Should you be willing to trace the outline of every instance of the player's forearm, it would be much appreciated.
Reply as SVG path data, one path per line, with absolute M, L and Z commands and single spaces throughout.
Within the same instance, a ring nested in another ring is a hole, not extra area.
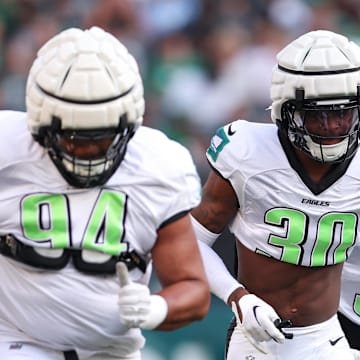
M 243 287 L 230 273 L 222 260 L 218 255 L 212 248 L 205 244 L 200 241 L 199 244 L 200 251 L 202 256 L 205 270 L 209 283 L 211 292 L 215 295 L 221 299 L 226 303 L 228 303 L 228 298 L 236 288 Z
M 200 280 L 188 280 L 166 288 L 160 292 L 158 294 L 164 297 L 168 304 L 168 313 L 165 321 L 158 326 L 155 330 L 173 330 L 188 324 L 194 321 L 201 320 L 206 316 L 209 310 L 210 306 L 209 287 Z

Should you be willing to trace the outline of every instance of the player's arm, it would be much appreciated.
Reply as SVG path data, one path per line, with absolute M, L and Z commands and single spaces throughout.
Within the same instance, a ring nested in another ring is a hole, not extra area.
M 192 216 L 200 223 L 210 231 L 216 234 L 221 234 L 236 214 L 239 206 L 235 192 L 229 181 L 225 179 L 215 171 L 211 170 L 208 178 L 203 188 L 201 203 L 191 211 Z
M 212 170 L 203 189 L 203 193 L 201 203 L 192 212 L 192 219 L 193 225 L 198 241 L 204 264 L 207 277 L 209 281 L 211 292 L 231 306 L 238 322 L 243 323 L 243 329 L 249 340 L 262 352 L 266 352 L 266 348 L 260 343 L 272 339 L 278 342 L 284 342 L 284 334 L 275 326 L 274 321 L 279 322 L 280 320 L 274 309 L 259 298 L 253 294 L 251 294 L 230 274 L 222 260 L 211 247 L 219 235 L 232 220 L 236 214 L 239 206 L 236 194 L 230 182 L 223 178 L 216 172 Z
M 198 240 L 204 263 L 207 276 L 209 280 L 212 293 L 213 293 L 227 303 L 229 298 L 230 294 L 234 292 L 240 296 L 244 292 L 243 288 L 227 269 L 221 258 L 215 252 L 211 247 L 220 234 L 221 234 L 235 216 L 239 206 L 236 194 L 230 182 L 222 177 L 216 171 L 212 170 L 203 188 L 201 203 L 191 211 L 193 226 Z
M 158 278 L 163 288 L 158 294 L 162 296 L 166 299 L 168 306 L 168 313 L 164 322 L 160 325 L 158 329 L 163 330 L 171 330 L 187 324 L 195 320 L 199 320 L 205 317 L 210 307 L 210 291 L 204 269 L 196 238 L 191 223 L 189 213 L 179 219 L 166 225 L 158 231 L 158 238 L 152 252 L 154 267 Z
M 189 213 L 159 228 L 158 237 L 152 252 L 154 269 L 163 288 L 156 294 L 151 294 L 149 288 L 145 285 L 133 282 L 129 279 L 126 266 L 121 263 L 117 263 L 117 272 L 120 284 L 119 295 L 119 311 L 121 321 L 129 327 L 139 327 L 145 329 L 172 330 L 188 324 L 193 321 L 204 319 L 210 307 L 210 292 L 196 238 L 191 223 Z

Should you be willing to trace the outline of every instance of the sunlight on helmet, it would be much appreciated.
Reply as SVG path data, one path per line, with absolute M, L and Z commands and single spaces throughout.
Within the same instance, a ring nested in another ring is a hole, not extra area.
M 93 27 L 87 30 L 82 30 L 74 28 L 66 30 L 50 40 L 40 49 L 29 73 L 26 90 L 26 102 L 29 128 L 34 137 L 42 146 L 46 147 L 52 160 L 65 179 L 72 185 L 78 187 L 90 187 L 104 184 L 119 166 L 125 154 L 127 144 L 143 120 L 144 109 L 143 86 L 136 61 L 126 48 L 112 35 L 97 27 Z M 88 159 L 69 152 L 62 144 L 62 140 L 70 131 L 74 139 L 88 142 L 89 146 L 97 146 L 105 138 L 112 138 L 105 153 Z

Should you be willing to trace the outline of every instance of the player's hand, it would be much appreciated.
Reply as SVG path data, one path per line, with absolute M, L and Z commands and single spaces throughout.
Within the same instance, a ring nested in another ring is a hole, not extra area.
M 116 271 L 120 286 L 119 291 L 118 303 L 119 307 L 119 313 L 121 322 L 130 328 L 139 327 L 146 329 L 153 329 L 163 322 L 167 314 L 167 304 L 164 298 L 158 295 L 151 295 L 149 288 L 145 285 L 130 281 L 127 266 L 123 263 L 119 261 L 116 265 Z
M 242 322 L 240 319 L 238 308 L 234 302 L 232 302 L 232 309 L 238 322 L 242 324 L 242 328 L 249 341 L 259 350 L 264 353 L 267 353 L 266 346 L 262 343 L 273 339 L 273 340 L 279 343 L 283 343 L 285 338 L 284 334 L 277 328 L 274 322 L 281 319 L 271 306 L 253 294 L 248 294 L 241 297 L 238 303 L 242 316 Z

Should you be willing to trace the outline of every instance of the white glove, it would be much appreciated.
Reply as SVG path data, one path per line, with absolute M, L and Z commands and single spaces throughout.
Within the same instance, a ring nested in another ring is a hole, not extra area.
M 241 297 L 238 303 L 242 314 L 242 322 L 241 322 L 235 302 L 232 302 L 232 310 L 236 317 L 237 322 L 242 324 L 242 330 L 250 342 L 259 350 L 264 353 L 267 353 L 266 345 L 261 343 L 272 339 L 279 343 L 283 343 L 285 338 L 284 334 L 275 326 L 274 321 L 280 318 L 271 306 L 253 294 L 248 294 Z
M 141 327 L 139 328 L 150 330 L 155 328 L 163 322 L 167 316 L 168 308 L 166 300 L 161 295 L 151 295 L 149 288 L 145 285 L 133 282 L 129 278 L 127 266 L 122 262 L 118 262 L 116 265 L 116 271 L 120 285 L 118 301 L 120 318 L 121 322 L 130 328 Z

